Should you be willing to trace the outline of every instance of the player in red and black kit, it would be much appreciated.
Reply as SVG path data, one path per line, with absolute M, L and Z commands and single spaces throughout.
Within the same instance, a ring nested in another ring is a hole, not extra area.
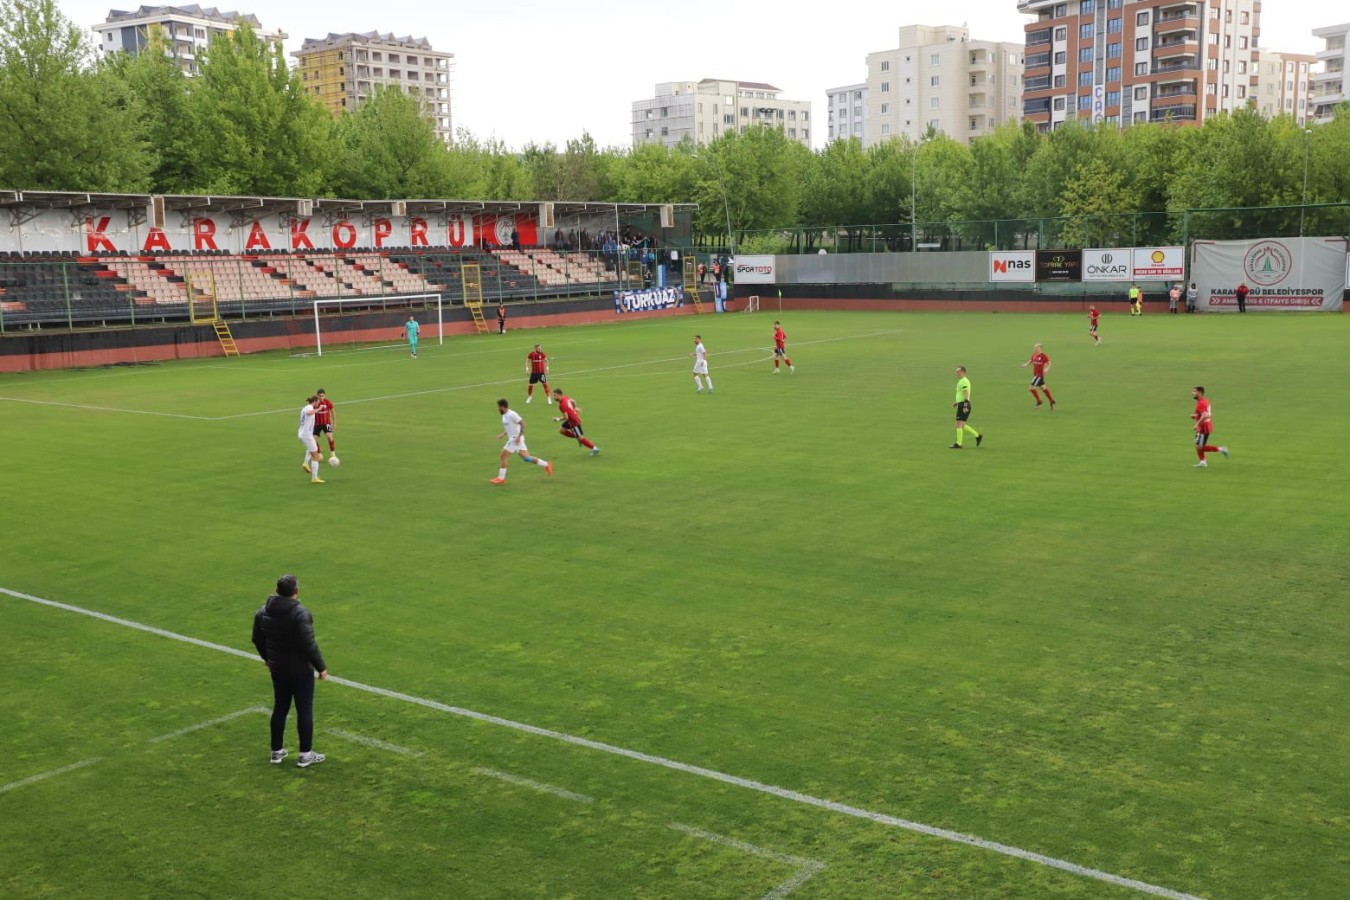
M 325 391 L 321 388 L 316 391 L 318 399 L 314 405 L 315 413 L 313 432 L 316 444 L 321 437 L 326 435 L 331 455 L 336 454 L 334 433 L 335 423 L 335 413 L 334 404 L 326 396 Z
M 526 372 L 529 376 L 526 404 L 531 402 L 535 384 L 540 382 L 543 386 L 544 394 L 548 403 L 553 404 L 548 392 L 548 356 L 541 349 L 541 344 L 535 344 L 532 351 L 527 354 Z
M 1094 345 L 1098 345 L 1102 342 L 1098 332 L 1099 312 L 1094 305 L 1089 307 L 1088 313 L 1090 322 L 1089 327 L 1089 332 L 1094 341 Z
M 788 365 L 790 373 L 796 371 L 790 359 L 786 354 L 785 347 L 786 336 L 779 322 L 775 320 L 773 337 L 775 345 L 774 354 L 774 374 L 778 373 L 780 365 L 780 360 Z
M 1191 417 L 1194 421 L 1195 445 L 1199 461 L 1194 467 L 1206 468 L 1208 464 L 1205 457 L 1206 453 L 1218 452 L 1226 458 L 1230 455 L 1226 446 L 1216 446 L 1209 443 L 1212 438 L 1212 416 L 1210 403 L 1205 396 L 1205 387 L 1196 385 L 1193 389 L 1193 397 L 1196 401 L 1195 410 Z
M 553 421 L 563 423 L 559 433 L 566 437 L 575 439 L 584 447 L 590 450 L 589 455 L 595 457 L 601 450 L 584 436 L 580 415 L 580 409 L 575 403 L 574 399 L 564 394 L 560 388 L 554 388 L 551 395 L 556 399 L 562 414 Z
M 1049 356 L 1045 354 L 1040 343 L 1036 343 L 1031 357 L 1021 367 L 1033 366 L 1033 376 L 1030 383 L 1029 390 L 1035 399 L 1037 408 L 1043 405 L 1037 389 L 1044 391 L 1046 397 L 1049 401 L 1051 410 L 1055 409 L 1055 401 L 1045 381 L 1045 376 L 1052 364 Z

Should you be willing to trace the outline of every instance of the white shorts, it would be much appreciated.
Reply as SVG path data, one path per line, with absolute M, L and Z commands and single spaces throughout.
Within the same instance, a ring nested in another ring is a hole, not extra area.
M 696 375 L 708 375 L 708 365 L 706 360 L 696 362 L 692 371 Z
M 520 437 L 508 441 L 503 448 L 504 452 L 511 453 L 521 453 L 529 455 L 524 439 Z
M 311 434 L 304 434 L 298 436 L 304 445 L 308 452 L 313 453 L 320 452 L 315 437 Z

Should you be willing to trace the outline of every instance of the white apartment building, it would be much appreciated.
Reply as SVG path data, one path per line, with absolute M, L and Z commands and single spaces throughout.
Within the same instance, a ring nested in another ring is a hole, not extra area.
M 432 119 L 438 137 L 448 144 L 453 138 L 450 80 L 454 54 L 434 50 L 426 38 L 403 37 L 371 31 L 363 33 L 328 34 L 325 38 L 304 40 L 300 50 L 290 54 L 297 59 L 303 89 L 336 115 L 359 106 L 373 95 L 377 86 L 395 87 L 421 97 L 424 113 Z
M 992 132 L 1001 122 L 1021 117 L 1023 62 L 1024 46 L 1018 43 L 971 40 L 967 27 L 910 25 L 899 28 L 899 47 L 867 54 L 866 130 L 868 145 L 903 136 L 917 141 L 930 127 L 964 143 Z
M 1262 49 L 1257 67 L 1258 79 L 1255 89 L 1258 110 L 1264 118 L 1274 118 L 1281 115 L 1293 116 L 1299 126 L 1304 125 L 1308 116 L 1308 102 L 1310 86 L 1310 70 L 1317 58 L 1309 54 L 1283 53 Z
M 1350 82 L 1347 78 L 1347 45 L 1350 41 L 1350 23 L 1313 29 L 1312 34 L 1325 41 L 1325 47 L 1317 52 L 1316 57 L 1322 64 L 1322 70 L 1312 75 L 1310 93 L 1311 116 L 1314 121 L 1325 122 L 1330 120 L 1336 107 L 1342 102 L 1350 99 Z
M 867 146 L 866 109 L 868 89 L 865 83 L 827 89 L 827 141 L 844 140 L 852 137 Z
M 275 43 L 283 41 L 289 36 L 283 32 L 264 30 L 256 16 L 233 11 L 223 12 L 214 7 L 206 8 L 194 4 L 182 6 L 142 6 L 134 11 L 111 10 L 105 22 L 93 26 L 100 51 L 104 53 L 125 52 L 135 56 L 145 47 L 152 32 L 158 32 L 165 44 L 168 52 L 188 74 L 199 72 L 199 53 L 206 48 L 213 37 L 235 31 L 241 23 L 247 23 L 262 40 Z
M 743 133 L 747 128 L 762 124 L 782 129 L 786 137 L 811 148 L 811 102 L 780 98 L 781 89 L 765 83 L 709 79 L 697 81 L 659 83 L 655 87 L 655 97 L 632 102 L 632 139 L 634 147 L 647 143 L 660 143 L 673 148 L 687 136 L 696 145 L 704 145 L 727 133 Z

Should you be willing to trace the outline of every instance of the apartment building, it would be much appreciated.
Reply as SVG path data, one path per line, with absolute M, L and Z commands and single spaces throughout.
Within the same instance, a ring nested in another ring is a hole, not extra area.
M 710 79 L 696 81 L 659 83 L 655 87 L 655 96 L 632 102 L 632 139 L 634 147 L 648 143 L 660 143 L 673 148 L 687 136 L 697 145 L 704 145 L 727 133 L 743 133 L 747 128 L 762 124 L 782 129 L 786 137 L 811 148 L 811 102 L 781 98 L 781 89 L 765 83 Z
M 931 128 L 963 142 L 991 133 L 1001 122 L 1020 117 L 1023 69 L 1023 46 L 1015 43 L 972 40 L 967 27 L 910 25 L 899 28 L 898 48 L 870 53 L 867 57 L 865 145 L 904 136 L 917 141 Z
M 831 142 L 853 137 L 866 147 L 867 142 L 866 113 L 867 85 L 863 83 L 847 86 L 827 89 L 827 140 Z
M 329 34 L 324 38 L 306 39 L 299 50 L 290 54 L 297 59 L 303 88 L 335 115 L 357 107 L 373 95 L 377 86 L 395 87 L 422 98 L 424 110 L 432 120 L 438 137 L 449 144 L 453 136 L 450 82 L 454 54 L 434 50 L 426 38 L 402 37 L 373 32 Z
M 1018 9 L 1038 18 L 1026 26 L 1026 72 L 1022 116 L 1048 131 L 1071 119 L 1118 125 L 1152 121 L 1197 123 L 1214 114 L 1251 105 L 1257 98 L 1260 0 L 1019 0 Z
M 134 56 L 146 46 L 152 34 L 156 34 L 165 45 L 167 53 L 189 74 L 196 74 L 200 69 L 199 56 L 213 37 L 235 31 L 242 24 L 248 24 L 260 38 L 269 42 L 281 42 L 289 36 L 284 32 L 264 30 L 256 16 L 233 11 L 223 12 L 214 7 L 205 8 L 195 4 L 182 6 L 142 6 L 134 11 L 111 10 L 104 22 L 93 26 L 100 52 L 105 54 L 124 52 Z
M 1308 54 L 1283 53 L 1262 49 L 1258 66 L 1257 109 L 1264 118 L 1274 118 L 1280 115 L 1291 115 L 1301 127 L 1307 121 L 1310 84 L 1310 72 L 1316 61 L 1316 57 Z
M 1350 23 L 1313 29 L 1312 34 L 1325 42 L 1324 48 L 1316 53 L 1316 57 L 1322 64 L 1322 69 L 1311 77 L 1310 94 L 1311 117 L 1314 122 L 1325 122 L 1331 119 L 1335 109 L 1340 103 L 1350 100 L 1350 81 L 1347 77 L 1347 45 L 1350 41 Z

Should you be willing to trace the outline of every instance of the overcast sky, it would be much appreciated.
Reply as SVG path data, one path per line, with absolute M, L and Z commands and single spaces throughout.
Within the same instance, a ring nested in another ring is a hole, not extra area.
M 1027 16 L 1018 13 L 1016 0 L 963 0 L 946 19 L 936 12 L 916 20 L 898 4 L 859 0 L 839 6 L 813 5 L 810 12 L 792 13 L 793 6 L 689 0 L 674 6 L 660 3 L 578 3 L 567 0 L 374 4 L 349 0 L 291 0 L 269 3 L 242 1 L 219 9 L 257 15 L 264 28 L 288 33 L 287 51 L 297 50 L 303 40 L 335 33 L 376 31 L 427 38 L 435 50 L 453 52 L 452 97 L 454 122 L 481 138 L 495 137 L 517 150 L 531 142 L 561 145 L 587 130 L 601 147 L 630 145 L 631 102 L 654 95 L 655 83 L 710 78 L 766 82 L 782 89 L 784 98 L 811 101 L 818 125 L 812 142 L 822 146 L 826 89 L 865 81 L 867 53 L 898 47 L 898 29 L 905 24 L 969 25 L 973 39 L 1023 42 Z M 1350 19 L 1342 4 L 1328 0 L 1279 0 L 1263 4 L 1260 44 L 1264 49 L 1312 53 L 1324 45 L 1310 30 Z M 88 0 L 56 0 L 65 15 L 86 28 L 105 20 L 110 9 L 135 9 L 140 4 L 115 6 Z

